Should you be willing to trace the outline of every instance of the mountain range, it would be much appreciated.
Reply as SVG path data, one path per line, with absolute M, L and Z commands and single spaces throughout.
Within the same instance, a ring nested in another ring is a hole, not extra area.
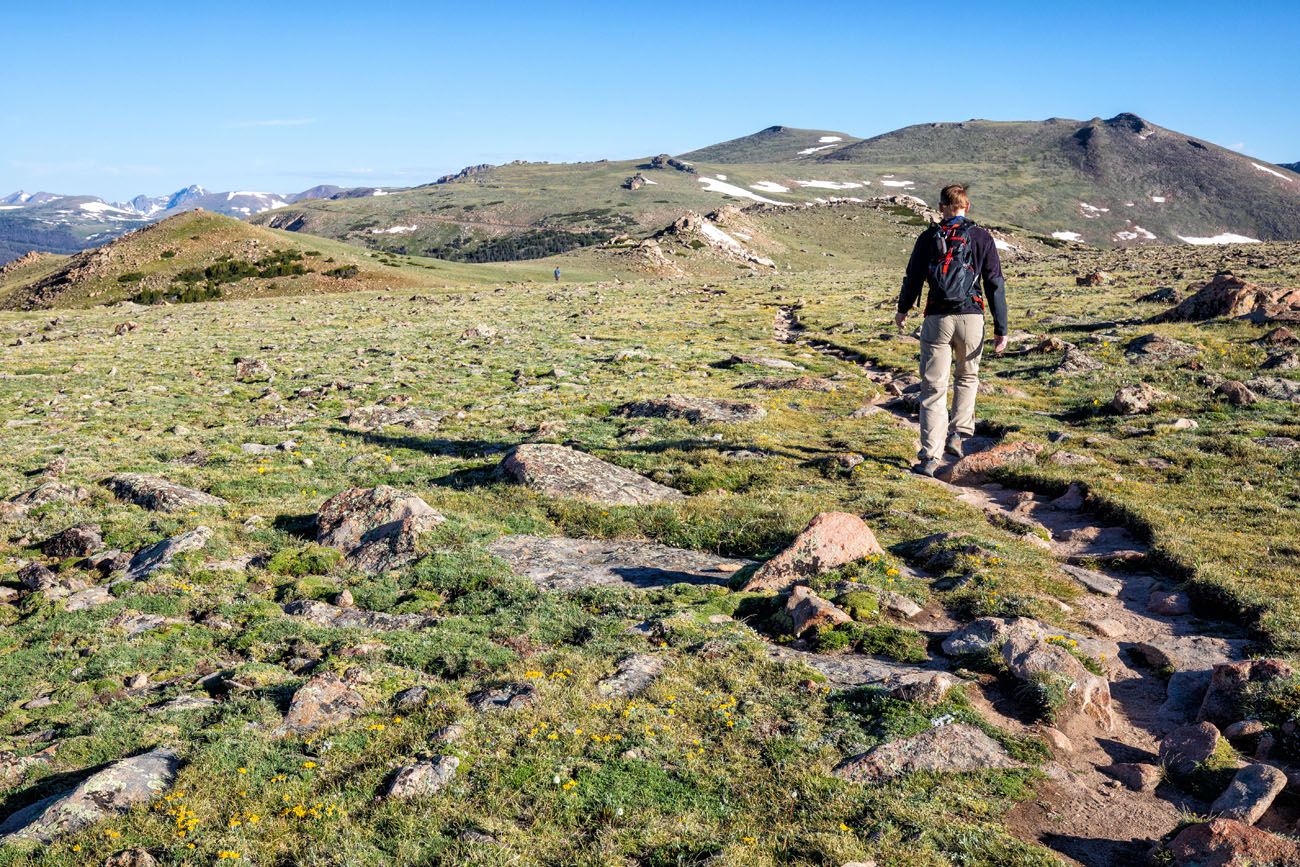
M 31 193 L 20 190 L 0 198 L 0 265 L 30 250 L 67 254 L 105 243 L 142 226 L 188 210 L 200 209 L 242 218 L 309 199 L 353 196 L 382 195 L 385 191 L 372 188 L 345 188 L 328 185 L 317 186 L 292 195 L 247 191 L 209 192 L 199 185 L 190 185 L 166 196 L 139 195 L 125 202 L 111 202 L 91 195 L 63 195 L 42 191 Z
M 1271 165 L 1126 113 L 1107 119 L 1006 122 L 982 120 L 919 124 L 867 139 L 838 131 L 772 126 L 753 134 L 686 152 L 615 161 L 476 165 L 418 187 L 386 190 L 322 186 L 289 195 L 241 191 L 212 194 L 194 185 L 167 196 L 140 196 L 120 204 L 93 197 L 16 193 L 0 200 L 0 263 L 31 249 L 66 254 L 100 244 L 142 225 L 190 209 L 201 208 L 271 227 L 328 237 L 376 250 L 468 262 L 508 261 L 537 258 L 626 236 L 647 237 L 690 211 L 704 213 L 725 203 L 782 207 L 887 196 L 914 196 L 934 205 L 939 187 L 957 181 L 970 186 L 976 220 L 1032 233 L 1052 242 L 1112 246 L 1157 243 L 1203 244 L 1300 239 L 1300 176 L 1292 166 Z

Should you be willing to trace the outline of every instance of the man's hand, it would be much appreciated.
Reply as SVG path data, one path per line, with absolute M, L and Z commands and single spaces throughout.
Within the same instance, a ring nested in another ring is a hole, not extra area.
M 995 336 L 994 349 L 995 354 L 1001 356 L 1007 348 L 1008 342 L 1008 335 Z
M 894 320 L 894 322 L 900 332 L 904 329 L 907 316 L 907 311 L 901 311 L 896 313 Z

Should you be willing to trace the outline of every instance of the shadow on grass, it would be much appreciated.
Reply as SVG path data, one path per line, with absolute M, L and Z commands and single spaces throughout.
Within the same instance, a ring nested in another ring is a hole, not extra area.
M 369 444 L 388 449 L 397 448 L 419 451 L 436 456 L 469 458 L 484 457 L 505 452 L 519 443 L 515 441 L 472 439 L 461 440 L 413 435 L 394 435 L 373 431 L 360 431 L 334 425 L 329 431 L 334 434 L 361 440 Z

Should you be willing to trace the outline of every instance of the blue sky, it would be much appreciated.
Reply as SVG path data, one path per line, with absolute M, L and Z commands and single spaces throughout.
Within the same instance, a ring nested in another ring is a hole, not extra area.
M 933 120 L 1087 118 L 1133 111 L 1153 122 L 1273 161 L 1300 160 L 1300 115 L 1293 97 L 1293 6 L 1281 3 L 966 3 L 774 2 L 721 3 L 319 2 L 310 4 L 45 2 L 8 5 L 0 82 L 0 194 L 20 188 L 121 198 L 199 183 L 211 189 L 294 191 L 319 183 L 411 186 L 472 163 L 525 159 L 559 161 L 680 152 L 777 124 L 838 130 L 864 136 Z

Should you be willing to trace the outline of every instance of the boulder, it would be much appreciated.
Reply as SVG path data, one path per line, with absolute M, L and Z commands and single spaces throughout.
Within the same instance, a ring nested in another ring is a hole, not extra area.
M 1117 390 L 1110 403 L 1110 408 L 1115 412 L 1122 415 L 1133 415 L 1153 412 L 1156 404 L 1172 400 L 1172 396 L 1146 383 L 1139 383 L 1121 387 Z
M 984 482 L 988 474 L 997 469 L 1016 464 L 1033 464 L 1044 447 L 1042 444 L 1023 441 L 1013 441 L 998 444 L 986 450 L 964 456 L 940 473 L 940 478 L 954 485 L 977 485 Z
M 353 628 L 371 631 L 414 630 L 433 627 L 438 622 L 437 618 L 416 614 L 393 614 L 365 610 L 352 607 L 342 607 L 315 600 L 298 600 L 282 606 L 286 614 L 305 619 L 316 625 L 333 628 Z
M 898 672 L 888 675 L 877 685 L 895 699 L 927 705 L 937 704 L 945 699 L 952 688 L 961 684 L 961 679 L 947 672 L 941 671 L 917 671 L 913 672 Z
M 1226 726 L 1241 719 L 1243 715 L 1240 706 L 1245 689 L 1251 683 L 1289 677 L 1294 673 L 1292 667 L 1282 660 L 1265 658 L 1218 664 L 1214 666 L 1209 686 L 1197 717 L 1197 721 L 1207 721 L 1218 726 Z
M 649 687 L 659 676 L 665 665 L 666 659 L 663 655 L 649 654 L 635 654 L 622 660 L 618 665 L 614 674 L 600 681 L 596 688 L 599 694 L 605 697 L 627 698 L 639 694 Z
M 1065 721 L 1086 716 L 1092 719 L 1105 730 L 1110 730 L 1114 724 L 1109 684 L 1106 679 L 1091 672 L 1063 646 L 1033 636 L 1020 634 L 1009 637 L 1002 650 L 1003 660 L 1012 676 L 1027 684 L 1047 685 L 1058 684 L 1065 688 L 1064 704 L 1048 709 L 1056 719 Z
M 852 622 L 852 617 L 832 603 L 820 597 L 808 587 L 800 585 L 793 587 L 785 609 L 793 624 L 792 635 L 800 635 L 810 629 L 830 628 L 836 625 Z
M 65 503 L 70 504 L 80 502 L 89 497 L 89 492 L 84 488 L 56 481 L 47 481 L 30 490 L 21 493 L 11 498 L 9 502 L 24 509 L 29 509 L 53 503 Z
M 275 731 L 275 735 L 281 737 L 288 735 L 308 735 L 323 729 L 343 724 L 364 711 L 364 699 L 336 674 L 328 672 L 313 676 L 294 693 L 287 713 L 283 722 Z
M 1162 770 L 1156 765 L 1136 763 L 1116 763 L 1101 769 L 1106 773 L 1116 779 L 1129 789 L 1133 791 L 1150 793 L 1154 791 L 1163 779 Z
M 361 571 L 372 574 L 399 568 L 420 557 L 416 545 L 419 535 L 444 522 L 445 518 L 417 496 L 402 492 L 385 485 L 372 488 L 352 488 L 335 495 L 323 504 L 317 516 L 317 543 L 343 550 L 350 565 Z
M 1068 564 L 1061 564 L 1061 570 L 1095 593 L 1111 597 L 1117 597 L 1124 586 L 1122 582 L 1112 577 L 1096 571 Z
M 1190 773 L 1200 764 L 1206 761 L 1216 752 L 1220 739 L 1220 732 L 1216 726 L 1207 721 L 1178 727 L 1165 736 L 1159 747 L 1159 755 L 1162 762 L 1176 773 L 1184 775 Z
M 436 794 L 448 785 L 453 779 L 460 762 L 458 756 L 436 756 L 432 761 L 425 761 L 399 767 L 391 776 L 381 797 L 402 800 Z
M 1016 768 L 1022 765 L 1012 758 L 999 743 L 977 727 L 962 723 L 931 728 L 916 735 L 876 746 L 866 752 L 843 760 L 832 770 L 835 776 L 855 782 L 880 783 L 913 772 L 952 773 Z
M 1186 593 L 1163 591 L 1154 591 L 1149 596 L 1146 604 L 1147 610 L 1153 613 L 1165 616 L 1181 616 L 1191 613 L 1191 599 Z
M 492 713 L 523 708 L 534 705 L 539 697 L 537 689 L 530 684 L 508 684 L 502 687 L 483 689 L 470 694 L 466 699 L 471 707 L 481 713 Z
M 1226 271 L 1217 274 L 1179 304 L 1154 318 L 1157 322 L 1186 321 L 1203 321 L 1220 317 L 1247 318 L 1257 323 L 1282 321 L 1287 322 L 1300 321 L 1300 288 L 1269 287 L 1241 279 Z
M 1253 826 L 1269 809 L 1278 795 L 1285 789 L 1288 783 L 1287 774 L 1276 767 L 1254 762 L 1238 770 L 1231 784 L 1211 805 L 1210 812 L 1223 818 L 1236 820 Z
M 1300 844 L 1232 819 L 1217 818 L 1204 823 L 1189 826 L 1180 831 L 1167 848 L 1174 859 L 1172 867 L 1293 867 L 1300 864 Z
M 1199 354 L 1200 350 L 1190 344 L 1158 334 L 1151 333 L 1135 338 L 1126 345 L 1126 353 L 1145 363 L 1155 362 L 1162 363 L 1187 359 Z
M 660 399 L 650 399 L 628 403 L 619 409 L 618 414 L 629 417 L 653 417 L 682 419 L 692 424 L 750 422 L 760 420 L 766 416 L 766 410 L 757 404 L 739 401 L 715 398 L 701 398 L 676 395 L 671 395 Z
M 502 462 L 501 470 L 518 483 L 549 496 L 566 497 L 609 505 L 624 506 L 680 501 L 686 498 L 681 491 L 655 482 L 635 472 L 566 446 L 549 444 L 523 444 L 511 449 Z
M 131 502 L 151 511 L 173 512 L 211 506 L 226 505 L 226 500 L 198 490 L 179 485 L 157 476 L 139 473 L 120 473 L 107 478 L 103 484 L 118 498 Z
M 192 530 L 164 540 L 143 549 L 133 556 L 121 578 L 130 581 L 142 580 L 160 569 L 169 567 L 178 554 L 204 549 L 214 532 L 206 526 L 198 526 Z
M 1066 348 L 1055 369 L 1058 373 L 1068 374 L 1092 372 L 1102 369 L 1107 365 L 1073 344 L 1067 344 Z
M 856 515 L 840 512 L 830 512 L 817 515 L 790 545 L 760 567 L 745 585 L 745 590 L 784 590 L 802 579 L 821 574 L 871 555 L 883 555 L 884 551 L 866 523 Z
M 180 763 L 177 753 L 165 748 L 158 748 L 149 752 L 118 761 L 84 779 L 73 789 L 40 800 L 10 815 L 0 826 L 0 844 L 24 840 L 48 844 L 59 838 L 82 830 L 100 821 L 123 814 L 133 807 L 153 802 L 173 781 Z
M 69 557 L 85 557 L 95 553 L 103 548 L 103 541 L 99 524 L 79 524 L 67 528 L 49 537 L 39 544 L 39 548 L 46 556 L 61 559 Z

